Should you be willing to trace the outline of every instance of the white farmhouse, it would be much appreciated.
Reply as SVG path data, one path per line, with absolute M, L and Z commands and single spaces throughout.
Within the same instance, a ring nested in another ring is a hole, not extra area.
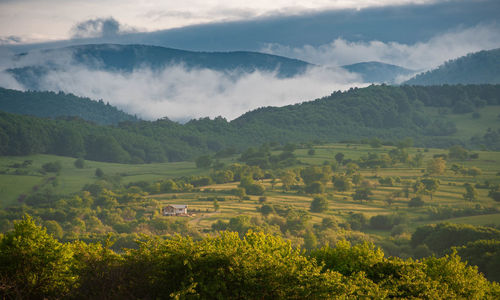
M 188 209 L 188 205 L 168 205 L 162 209 L 164 210 L 162 211 L 164 216 L 171 216 L 186 215 L 188 214 L 187 207 Z

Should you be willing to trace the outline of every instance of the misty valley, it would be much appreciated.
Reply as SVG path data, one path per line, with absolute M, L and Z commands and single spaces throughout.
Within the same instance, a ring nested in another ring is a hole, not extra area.
M 279 6 L 255 15 L 249 9 L 240 11 L 224 2 L 196 18 L 198 11 L 143 12 L 148 18 L 195 18 L 189 25 L 159 30 L 128 27 L 111 17 L 78 21 L 67 39 L 28 42 L 0 30 L 0 298 L 6 299 L 500 299 L 500 36 L 493 12 L 500 11 L 499 3 L 485 0 L 482 7 L 464 1 L 395 3 L 360 1 L 359 7 L 344 6 Z M 0 4 L 8 12 L 18 4 Z M 11 17 L 0 13 L 0 21 Z

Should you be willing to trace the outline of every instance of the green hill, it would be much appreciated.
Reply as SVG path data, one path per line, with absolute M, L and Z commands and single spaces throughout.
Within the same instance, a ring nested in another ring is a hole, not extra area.
M 447 62 L 436 69 L 420 74 L 405 82 L 405 84 L 416 85 L 429 85 L 452 84 L 496 84 L 500 83 L 500 49 L 493 49 L 495 50 L 482 51 L 470 54 Z
M 94 101 L 88 98 L 83 98 L 75 96 L 71 94 L 48 92 L 38 92 L 30 91 L 24 92 L 0 88 L 0 110 L 11 113 L 50 118 L 67 117 L 76 117 L 99 124 L 106 125 L 116 124 L 126 121 L 137 121 L 137 118 L 117 109 L 116 107 L 106 104 L 102 100 Z
M 249 112 L 230 122 L 222 118 L 192 120 L 184 125 L 165 119 L 154 121 L 122 122 L 116 126 L 100 126 L 79 120 L 54 120 L 0 113 L 0 155 L 55 154 L 76 157 L 81 156 L 89 160 L 128 163 L 139 163 L 188 160 L 208 152 L 215 152 L 230 148 L 244 149 L 253 145 L 267 142 L 280 143 L 304 143 L 317 140 L 326 142 L 355 141 L 376 137 L 388 143 L 393 143 L 407 137 L 412 137 L 418 146 L 447 148 L 452 145 L 460 144 L 477 148 L 500 149 L 500 131 L 496 124 L 500 110 L 500 85 L 434 86 L 399 86 L 373 85 L 366 88 L 357 88 L 344 92 L 339 91 L 321 99 L 283 107 L 265 107 Z M 457 124 L 468 120 L 466 128 Z

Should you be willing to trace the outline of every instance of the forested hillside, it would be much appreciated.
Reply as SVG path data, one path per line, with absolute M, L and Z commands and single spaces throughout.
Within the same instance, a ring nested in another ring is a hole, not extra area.
M 416 85 L 429 85 L 452 84 L 486 84 L 484 83 L 496 84 L 500 83 L 500 49 L 493 49 L 495 50 L 483 51 L 469 54 L 466 56 L 451 60 L 440 66 L 436 69 L 420 74 L 413 78 L 405 82 L 405 84 Z
M 76 117 L 99 124 L 106 125 L 116 124 L 126 121 L 137 121 L 137 118 L 117 109 L 116 107 L 104 103 L 102 100 L 94 101 L 88 98 L 77 97 L 71 94 L 48 92 L 42 92 L 28 91 L 24 92 L 8 89 L 0 88 L 0 110 L 11 113 L 51 118 L 64 117 Z
M 416 145 L 446 147 L 459 144 L 496 149 L 500 146 L 500 134 L 494 125 L 488 124 L 489 132 L 473 132 L 465 138 L 456 137 L 457 125 L 448 117 L 468 114 L 486 106 L 500 105 L 500 85 L 436 86 L 425 87 L 417 86 L 371 86 L 366 88 L 335 92 L 327 97 L 304 103 L 282 107 L 266 107 L 249 112 L 230 122 L 222 118 L 193 120 L 183 125 L 166 119 L 154 121 L 123 122 L 116 126 L 99 126 L 80 120 L 51 120 L 0 113 L 0 155 L 22 155 L 42 153 L 84 157 L 91 160 L 131 163 L 186 160 L 209 151 L 214 152 L 231 147 L 242 149 L 259 143 L 272 142 L 285 144 L 291 142 L 296 143 L 317 141 L 350 141 L 376 137 L 390 143 L 408 137 L 414 138 Z M 429 110 L 436 112 L 436 116 L 430 116 Z

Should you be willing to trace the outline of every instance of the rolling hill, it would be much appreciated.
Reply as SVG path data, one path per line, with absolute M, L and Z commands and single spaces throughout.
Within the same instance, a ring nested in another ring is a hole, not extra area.
M 397 83 L 399 77 L 408 76 L 416 72 L 415 71 L 398 66 L 395 65 L 372 61 L 373 62 L 362 62 L 354 64 L 342 66 L 342 67 L 350 72 L 356 73 L 360 74 L 364 82 L 373 83 Z
M 172 65 L 181 65 L 188 69 L 207 69 L 234 74 L 249 73 L 257 70 L 269 72 L 276 72 L 279 77 L 291 77 L 303 73 L 311 64 L 295 59 L 255 52 L 242 51 L 230 52 L 195 52 L 155 46 L 137 45 L 93 44 L 46 50 L 39 52 L 18 54 L 15 59 L 20 62 L 32 55 L 37 57 L 39 62 L 7 70 L 28 89 L 39 89 L 39 81 L 50 71 L 64 70 L 70 66 L 79 66 L 94 70 L 100 70 L 116 72 L 129 72 L 143 68 L 148 68 L 154 70 L 159 70 Z
M 452 84 L 496 84 L 500 83 L 500 49 L 486 50 L 474 53 L 449 61 L 435 69 L 418 75 L 411 79 L 405 82 L 405 84 L 414 85 L 429 85 Z
M 0 110 L 11 113 L 27 115 L 48 118 L 73 117 L 77 117 L 81 119 L 103 125 L 111 125 L 126 121 L 138 121 L 136 117 L 119 110 L 115 107 L 104 103 L 102 100 L 94 101 L 88 98 L 83 98 L 75 96 L 71 94 L 48 92 L 38 92 L 30 91 L 24 92 L 8 89 L 0 88 Z
M 79 120 L 49 120 L 0 112 L 0 155 L 56 154 L 76 157 L 81 156 L 91 160 L 112 162 L 135 163 L 189 160 L 208 152 L 215 152 L 230 148 L 244 149 L 259 143 L 271 142 L 284 144 L 289 143 L 305 143 L 313 141 L 356 141 L 375 137 L 392 143 L 407 137 L 413 137 L 417 146 L 446 148 L 458 144 L 489 149 L 500 149 L 500 131 L 496 125 L 500 111 L 500 85 L 434 86 L 399 86 L 373 85 L 366 88 L 358 88 L 343 92 L 339 91 L 320 99 L 282 107 L 265 107 L 249 112 L 230 122 L 220 117 L 215 119 L 203 118 L 181 124 L 165 119 L 155 121 L 123 122 L 116 126 L 100 126 Z M 460 132 L 457 123 L 467 119 L 473 124 L 468 130 Z

